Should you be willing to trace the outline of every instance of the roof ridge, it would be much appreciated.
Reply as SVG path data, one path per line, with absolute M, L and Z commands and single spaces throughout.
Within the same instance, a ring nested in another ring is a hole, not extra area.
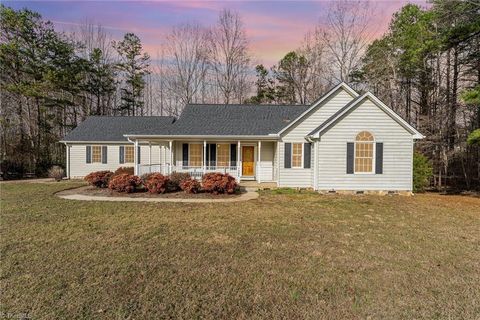
M 306 106 L 310 106 L 310 104 L 213 104 L 189 103 L 190 104 L 186 104 L 186 106 L 243 106 L 259 107 L 272 106 L 276 107 L 279 106 L 293 106 L 291 107 L 297 106 L 301 106 L 305 107 Z
M 158 117 L 169 118 L 173 118 L 176 116 L 159 116 L 155 115 L 149 116 L 126 116 L 108 115 L 90 115 L 86 117 L 89 118 L 94 118 L 92 117 L 100 118 L 104 117 L 105 118 L 149 118 Z

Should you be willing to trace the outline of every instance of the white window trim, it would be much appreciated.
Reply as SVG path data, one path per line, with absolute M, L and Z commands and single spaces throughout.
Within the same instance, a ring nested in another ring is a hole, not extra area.
M 356 146 L 357 142 L 355 135 L 354 144 L 354 158 L 353 162 L 354 168 L 354 174 L 359 175 L 376 175 L 375 171 L 376 165 L 375 160 L 376 162 L 376 143 L 375 136 L 372 132 L 365 130 L 363 130 L 359 132 L 358 131 L 357 136 L 360 132 L 365 131 L 369 132 L 373 137 L 373 141 L 358 141 L 360 143 L 371 143 L 372 145 L 372 167 L 370 172 L 357 172 L 356 167 Z
M 122 164 L 134 164 L 135 162 L 135 147 L 130 145 L 124 145 L 124 163 Z M 126 157 L 126 148 L 129 147 L 133 148 L 133 161 L 131 162 L 127 162 Z
M 304 143 L 302 142 L 291 142 L 291 168 L 294 169 L 304 169 Z M 293 145 L 295 144 L 300 144 L 301 146 L 301 161 L 300 166 L 294 166 L 293 163 Z
M 202 143 L 188 143 L 189 146 L 188 151 L 188 167 L 193 167 L 191 164 L 191 150 L 190 146 L 193 145 L 200 145 L 201 147 L 201 162 L 200 166 L 195 166 L 195 168 L 199 168 L 203 167 L 204 157 L 204 148 Z
M 90 145 L 91 149 L 91 162 L 86 164 L 94 165 L 92 164 L 103 164 L 102 160 L 103 158 L 103 145 Z M 93 147 L 100 147 L 100 161 L 98 162 L 94 162 L 93 157 Z

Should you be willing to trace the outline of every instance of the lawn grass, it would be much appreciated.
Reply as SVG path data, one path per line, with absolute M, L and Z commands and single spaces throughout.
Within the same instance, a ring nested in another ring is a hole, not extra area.
M 480 198 L 429 194 L 412 197 L 392 196 L 344 196 L 304 193 L 265 191 L 258 200 L 240 203 L 218 203 L 214 204 L 87 202 L 58 199 L 53 192 L 74 186 L 73 182 L 1 184 L 1 311 L 3 315 L 27 314 L 33 319 L 119 319 L 204 318 L 227 319 L 320 319 L 479 319 L 480 312 Z

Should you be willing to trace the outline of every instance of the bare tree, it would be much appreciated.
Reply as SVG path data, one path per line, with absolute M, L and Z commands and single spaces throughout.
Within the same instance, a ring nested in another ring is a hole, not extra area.
M 372 9 L 368 2 L 362 1 L 354 1 L 340 0 L 331 3 L 328 12 L 326 24 L 317 26 L 317 32 L 326 46 L 331 60 L 332 74 L 335 78 L 341 81 L 349 81 L 352 72 L 358 68 L 361 59 L 366 48 L 370 41 L 369 28 L 369 23 L 372 13 Z
M 71 36 L 79 44 L 76 49 L 78 56 L 84 59 L 90 63 L 90 72 L 86 74 L 85 86 L 91 88 L 83 93 L 83 108 L 81 116 L 82 118 L 91 114 L 111 114 L 116 100 L 119 98 L 114 91 L 114 64 L 118 61 L 118 57 L 113 49 L 112 44 L 113 38 L 100 24 L 96 24 L 92 21 L 87 19 L 81 25 L 77 27 L 71 32 Z M 94 78 L 95 70 L 98 75 L 103 73 L 103 77 Z M 107 78 L 111 75 L 110 79 Z
M 107 33 L 104 27 L 100 24 L 96 24 L 90 20 L 85 20 L 83 24 L 78 27 L 74 32 L 74 36 L 82 45 L 79 50 L 79 55 L 84 58 L 88 58 L 96 48 L 102 50 L 103 57 L 106 61 L 104 62 L 111 62 L 114 58 L 115 53 L 111 45 L 113 39 L 112 38 L 111 34 Z
M 216 76 L 216 82 L 223 96 L 224 103 L 228 104 L 236 97 L 238 101 L 245 94 L 239 92 L 245 90 L 245 81 L 248 70 L 250 59 L 248 52 L 248 43 L 242 20 L 237 13 L 225 9 L 220 12 L 219 18 L 217 24 L 213 27 L 209 33 L 209 59 Z
M 172 32 L 167 37 L 166 48 L 167 60 L 166 71 L 164 74 L 167 79 L 169 93 L 174 97 L 173 101 L 177 101 L 182 105 L 192 103 L 199 89 L 203 84 L 208 66 L 207 59 L 207 39 L 205 30 L 197 24 L 185 24 L 173 28 Z M 173 113 L 177 113 L 181 110 L 175 109 Z

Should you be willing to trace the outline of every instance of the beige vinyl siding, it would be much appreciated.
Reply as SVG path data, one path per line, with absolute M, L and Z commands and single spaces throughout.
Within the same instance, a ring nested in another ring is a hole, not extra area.
M 279 175 L 279 179 L 278 184 L 282 187 L 295 187 L 304 188 L 313 187 L 311 182 L 313 169 L 295 168 L 284 168 L 285 164 L 284 163 L 285 145 L 284 141 L 279 144 L 280 152 L 279 164 L 280 166 Z
M 316 128 L 336 112 L 354 99 L 346 90 L 340 89 L 339 91 L 308 114 L 306 116 L 303 120 L 288 130 L 282 137 L 282 142 L 278 144 L 280 148 L 279 167 L 279 186 L 290 187 L 301 187 L 305 188 L 313 186 L 313 180 L 314 154 L 313 156 L 314 148 L 312 143 L 311 168 L 307 169 L 299 168 L 284 168 L 284 160 L 285 142 L 296 143 L 307 143 L 305 137 Z
M 81 178 L 87 175 L 91 172 L 105 170 L 115 171 L 118 167 L 133 167 L 134 163 L 129 163 L 119 164 L 119 147 L 122 145 L 134 145 L 127 142 L 124 144 L 98 144 L 94 143 L 90 144 L 72 144 L 70 148 L 70 178 Z M 86 145 L 92 145 L 107 146 L 107 164 L 97 163 L 86 163 Z M 160 146 L 156 144 L 152 146 L 152 164 L 157 164 L 162 163 L 164 157 L 164 153 L 160 151 Z M 141 164 L 148 164 L 149 158 L 149 145 L 141 145 Z M 162 144 L 164 149 L 167 145 L 166 144 Z
M 321 137 L 319 144 L 318 190 L 411 190 L 412 176 L 412 163 L 413 141 L 412 135 L 374 104 L 371 100 L 367 100 L 337 123 Z M 362 174 L 346 174 L 346 143 L 355 141 L 356 135 L 362 131 L 368 131 L 374 135 L 375 142 L 383 142 L 383 174 L 366 173 Z
M 300 122 L 288 130 L 282 137 L 283 141 L 290 142 L 303 141 L 301 140 L 336 112 L 354 99 L 347 91 L 342 89 L 332 96 L 326 101 L 316 108 Z
M 259 176 L 262 182 L 270 181 L 274 181 L 274 157 L 275 159 L 274 153 L 275 151 L 274 142 L 261 142 L 261 161 L 258 162 L 258 164 L 261 168 Z

